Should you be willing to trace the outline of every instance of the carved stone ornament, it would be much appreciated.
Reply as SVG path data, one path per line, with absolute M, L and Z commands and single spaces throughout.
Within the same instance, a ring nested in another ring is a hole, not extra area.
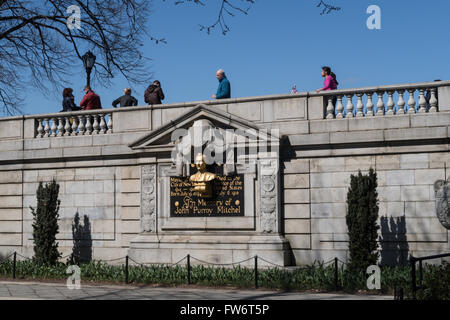
M 277 195 L 276 190 L 277 182 L 277 176 L 276 171 L 277 165 L 276 160 L 266 160 L 261 162 L 261 183 L 260 187 L 261 193 L 260 211 L 261 227 L 262 232 L 266 233 L 270 233 L 277 232 Z
M 146 165 L 142 167 L 141 178 L 142 183 L 141 188 L 141 232 L 156 232 L 156 191 L 156 165 Z
M 450 181 L 439 180 L 434 183 L 435 195 L 436 213 L 437 217 L 440 222 L 446 229 L 450 229 L 450 196 L 449 198 L 450 192 Z

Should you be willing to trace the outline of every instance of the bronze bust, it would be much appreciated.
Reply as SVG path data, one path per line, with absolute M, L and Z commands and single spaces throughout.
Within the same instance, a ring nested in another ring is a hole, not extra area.
M 195 165 L 191 165 L 196 167 L 198 171 L 195 174 L 191 175 L 189 180 L 191 181 L 194 187 L 194 191 L 199 193 L 201 197 L 211 197 L 212 195 L 211 181 L 215 179 L 216 175 L 213 173 L 206 171 L 206 164 L 204 160 L 204 154 L 198 153 L 195 159 Z

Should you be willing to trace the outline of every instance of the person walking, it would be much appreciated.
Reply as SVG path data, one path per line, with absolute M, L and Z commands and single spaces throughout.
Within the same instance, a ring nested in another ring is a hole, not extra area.
M 216 94 L 212 95 L 212 98 L 217 99 L 223 99 L 230 98 L 231 96 L 231 87 L 230 83 L 225 74 L 224 70 L 220 69 L 216 72 L 216 77 L 219 81 L 219 85 Z
M 131 95 L 131 88 L 125 88 L 124 91 L 124 95 L 118 98 L 112 102 L 112 106 L 115 108 L 118 106 L 116 105 L 120 103 L 120 107 L 137 106 L 139 101 L 132 96 Z
M 161 104 L 162 104 L 162 100 L 166 99 L 165 98 L 163 91 L 161 87 L 160 81 L 156 80 L 146 89 L 146 90 L 144 94 L 144 101 L 150 105 Z
M 65 112 L 76 111 L 80 110 L 81 108 L 75 105 L 73 93 L 73 89 L 71 88 L 65 88 L 62 93 L 63 97 L 62 106 L 63 108 L 61 112 Z
M 89 85 L 87 85 L 84 89 L 85 95 L 80 103 L 80 106 L 82 110 L 102 109 L 100 97 L 93 91 Z

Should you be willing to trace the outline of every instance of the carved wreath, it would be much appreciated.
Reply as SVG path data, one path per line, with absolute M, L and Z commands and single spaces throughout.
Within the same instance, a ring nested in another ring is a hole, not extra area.
M 449 199 L 450 185 L 450 181 L 437 180 L 434 185 L 435 192 L 436 210 L 437 217 L 440 222 L 446 229 L 450 229 L 450 206 Z

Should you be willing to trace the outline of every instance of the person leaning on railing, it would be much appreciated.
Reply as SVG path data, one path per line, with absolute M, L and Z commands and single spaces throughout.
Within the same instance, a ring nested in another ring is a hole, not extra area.
M 85 95 L 80 103 L 81 109 L 84 110 L 102 109 L 100 97 L 93 91 L 89 85 L 87 85 L 84 89 Z
M 135 97 L 131 96 L 131 88 L 125 88 L 124 91 L 124 95 L 118 98 L 112 102 L 112 106 L 115 108 L 118 106 L 116 105 L 120 103 L 120 107 L 136 106 L 138 105 L 138 101 Z
M 324 83 L 324 87 L 316 90 L 317 93 L 324 91 L 337 90 L 338 84 L 339 84 L 337 80 L 336 79 L 336 74 L 332 72 L 330 67 L 326 66 L 325 65 L 322 69 L 321 76 L 325 78 Z M 332 100 L 333 104 L 333 106 L 336 106 L 337 97 L 333 96 Z
M 68 112 L 81 110 L 81 108 L 75 105 L 74 99 L 73 90 L 72 88 L 65 88 L 63 91 L 62 96 L 63 94 L 63 100 L 62 104 L 63 110 L 62 108 L 61 112 Z M 71 117 L 70 116 L 69 121 L 70 125 L 74 124 L 73 123 L 73 118 Z M 63 120 L 61 125 L 65 126 L 65 120 Z
M 146 89 L 146 90 L 144 94 L 144 101 L 150 105 L 162 104 L 162 99 L 163 101 L 165 97 L 162 89 L 160 81 L 156 80 Z
M 63 100 L 62 105 L 63 109 L 60 111 L 62 112 L 77 111 L 81 109 L 81 108 L 75 105 L 73 93 L 73 89 L 71 88 L 65 88 L 63 91 L 62 96 L 63 94 Z

